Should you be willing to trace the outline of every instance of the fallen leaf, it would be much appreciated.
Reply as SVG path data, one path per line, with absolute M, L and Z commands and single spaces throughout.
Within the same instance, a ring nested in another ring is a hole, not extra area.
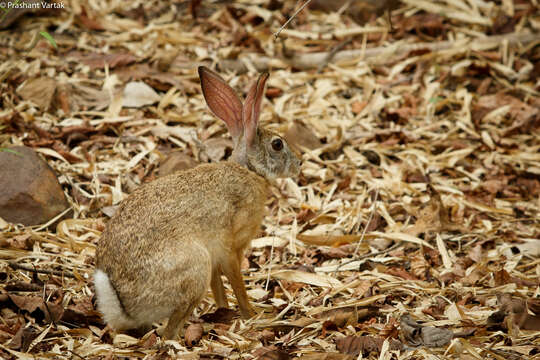
M 31 250 L 34 244 L 34 241 L 31 235 L 32 234 L 21 234 L 12 237 L 8 237 L 7 239 L 7 243 L 8 243 L 10 247 L 18 249 L 27 250 Z
M 128 83 L 124 89 L 122 106 L 127 107 L 133 107 L 137 108 L 153 104 L 159 101 L 162 98 L 149 86 L 143 82 L 138 81 Z
M 298 282 L 322 287 L 339 287 L 343 284 L 338 280 L 334 278 L 327 275 L 311 273 L 301 271 L 291 270 L 285 270 L 272 273 L 272 277 L 279 279 L 290 281 Z
M 308 244 L 318 246 L 330 246 L 338 244 L 340 245 L 358 241 L 361 237 L 361 235 L 313 235 L 299 234 L 295 237 L 301 241 Z M 364 237 L 365 240 L 369 240 L 375 238 L 367 233 Z
M 31 327 L 24 326 L 20 326 L 18 331 L 8 344 L 9 348 L 15 350 L 19 350 L 25 353 L 34 339 L 39 335 L 39 331 L 30 326 Z
M 356 359 L 352 356 L 347 354 L 335 353 L 324 353 L 312 352 L 314 353 L 309 353 L 301 355 L 298 359 L 301 360 L 353 360 Z
M 347 336 L 336 339 L 336 344 L 337 350 L 343 353 L 355 356 L 357 356 L 361 353 L 366 356 L 373 352 L 380 353 L 385 339 L 383 337 L 366 335 L 367 336 Z M 395 339 L 389 339 L 390 343 L 390 350 L 401 350 L 403 346 L 401 342 Z
M 343 328 L 349 325 L 357 325 L 359 321 L 366 318 L 370 316 L 374 316 L 377 314 L 377 310 L 372 308 L 361 308 L 350 306 L 336 309 L 332 309 L 321 313 L 316 315 L 315 317 L 321 319 L 332 322 L 339 328 Z
M 536 299 L 525 300 L 523 299 L 512 297 L 511 294 L 506 293 L 504 294 L 497 294 L 497 300 L 500 306 L 500 310 L 490 315 L 487 322 L 491 325 L 503 325 L 504 328 L 508 322 L 522 330 L 527 330 L 540 331 L 540 302 Z M 528 313 L 533 311 L 536 313 Z
M 395 0 L 357 0 L 353 1 L 341 0 L 313 0 L 310 4 L 310 9 L 319 10 L 327 12 L 336 12 L 346 5 L 345 13 L 350 16 L 360 25 L 362 25 L 369 21 L 374 15 L 381 16 L 386 11 L 391 11 L 398 7 L 399 1 Z
M 416 237 L 420 234 L 429 232 L 436 233 L 446 230 L 461 230 L 460 226 L 451 223 L 447 210 L 443 203 L 439 193 L 432 185 L 428 183 L 427 189 L 430 194 L 430 198 L 427 204 L 424 205 L 423 208 L 417 211 L 412 209 L 411 210 L 417 219 L 416 223 L 412 226 L 406 229 L 405 233 L 409 234 Z
M 266 347 L 261 347 L 255 350 L 252 354 L 256 359 L 261 360 L 286 360 L 290 359 L 289 354 L 285 351 L 273 345 Z
M 323 145 L 319 139 L 309 127 L 298 121 L 295 121 L 289 128 L 284 135 L 284 137 L 288 144 L 298 148 L 306 148 L 312 150 L 319 148 Z
M 415 346 L 441 347 L 449 343 L 453 337 L 453 332 L 450 330 L 442 328 L 431 327 L 429 326 L 425 327 L 419 324 L 408 315 L 401 316 L 400 325 L 402 338 L 406 340 L 411 344 Z
M 198 323 L 193 323 L 195 324 L 190 324 L 185 331 L 185 335 L 184 336 L 185 342 L 188 347 L 192 347 L 196 345 L 200 340 L 202 338 L 203 332 L 203 328 L 202 324 Z
M 45 303 L 41 297 L 33 296 L 22 296 L 11 294 L 7 295 L 16 307 L 17 306 L 20 310 L 24 310 L 32 314 L 39 310 L 40 314 L 40 317 L 44 317 L 47 321 L 52 322 L 56 322 L 62 318 L 64 311 L 63 307 L 61 305 L 50 302 Z
M 85 6 L 81 6 L 81 12 L 77 17 L 77 18 L 82 25 L 87 28 L 91 30 L 96 30 L 100 31 L 105 30 L 105 27 L 93 16 L 89 15 L 87 10 Z
M 92 70 L 105 68 L 106 64 L 110 69 L 117 67 L 124 66 L 135 62 L 137 59 L 135 56 L 129 53 L 111 53 L 107 54 L 97 53 L 88 53 L 72 52 L 68 54 L 68 58 L 73 58 L 77 61 L 79 61 L 86 65 L 88 65 Z
M 29 79 L 24 82 L 18 87 L 16 92 L 25 100 L 30 101 L 37 105 L 41 110 L 46 111 L 49 109 L 52 100 L 55 93 L 56 87 L 56 80 L 48 77 L 39 77 L 37 78 Z
M 233 144 L 232 140 L 228 138 L 220 137 L 214 137 L 204 141 L 204 154 L 213 162 L 218 162 L 222 160 L 225 156 L 228 149 L 232 152 Z M 201 162 L 206 160 L 202 156 L 203 154 L 201 154 Z
M 159 169 L 159 175 L 162 176 L 168 175 L 172 173 L 177 171 L 186 170 L 194 167 L 198 164 L 196 160 L 191 156 L 182 151 L 171 151 L 167 156 L 160 164 Z
M 358 114 L 366 107 L 368 103 L 365 101 L 353 101 L 355 102 L 351 103 L 351 110 L 354 114 Z
M 238 315 L 237 311 L 231 309 L 223 308 L 218 308 L 215 312 L 202 315 L 201 318 L 204 321 L 208 323 L 228 323 L 232 321 L 232 319 L 238 317 Z

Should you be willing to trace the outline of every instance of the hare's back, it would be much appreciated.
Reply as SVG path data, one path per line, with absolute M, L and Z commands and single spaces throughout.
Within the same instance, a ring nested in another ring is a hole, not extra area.
M 109 221 L 98 246 L 98 264 L 108 258 L 113 261 L 119 257 L 144 256 L 149 251 L 158 251 L 165 247 L 163 242 L 179 240 L 183 238 L 204 238 L 224 232 L 236 231 L 246 222 L 254 222 L 253 227 L 259 226 L 262 219 L 267 191 L 267 182 L 262 177 L 235 163 L 229 162 L 205 164 L 186 171 L 180 171 L 143 185 L 124 200 L 115 214 Z

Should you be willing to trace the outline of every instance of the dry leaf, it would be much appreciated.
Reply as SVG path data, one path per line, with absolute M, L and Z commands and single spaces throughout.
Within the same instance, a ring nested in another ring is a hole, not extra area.
M 362 25 L 371 19 L 374 14 L 378 16 L 382 15 L 385 11 L 390 11 L 398 7 L 399 1 L 395 0 L 355 0 L 351 1 L 343 0 L 313 0 L 310 4 L 311 9 L 319 10 L 329 12 L 336 12 L 346 5 L 345 12 L 353 18 L 358 24 Z
M 284 270 L 271 274 L 275 278 L 290 281 L 298 282 L 322 287 L 339 287 L 343 284 L 338 280 L 334 278 L 327 275 L 318 274 L 292 270 Z
M 218 162 L 224 159 L 224 158 L 228 149 L 232 152 L 233 144 L 232 140 L 228 138 L 219 137 L 216 137 L 205 140 L 203 144 L 204 144 L 204 154 L 213 162 Z M 201 161 L 208 161 L 201 155 Z
M 195 324 L 190 324 L 185 331 L 185 335 L 184 336 L 185 342 L 188 347 L 192 347 L 196 345 L 201 340 L 203 333 L 203 328 L 202 324 L 198 323 L 193 323 Z
M 186 170 L 194 167 L 198 164 L 196 160 L 194 160 L 192 156 L 190 156 L 183 152 L 179 151 L 171 151 L 167 156 L 160 164 L 159 169 L 159 175 L 162 176 L 168 175 L 172 173 L 177 171 Z
M 354 360 L 354 357 L 350 355 L 346 354 L 334 353 L 324 353 L 320 352 L 322 353 L 309 353 L 301 355 L 298 359 L 301 360 Z
M 22 352 L 26 352 L 32 342 L 40 334 L 33 327 L 29 327 L 21 326 L 15 335 L 8 344 L 9 348 L 22 351 Z
M 357 356 L 361 353 L 367 356 L 373 352 L 380 353 L 385 339 L 381 337 L 368 335 L 366 336 L 347 336 L 336 339 L 336 344 L 337 350 L 343 353 L 355 356 Z M 401 350 L 403 346 L 400 341 L 393 339 L 389 339 L 390 343 L 390 350 Z
M 107 54 L 93 53 L 87 54 L 76 52 L 68 53 L 68 57 L 72 57 L 93 69 L 101 69 L 107 66 L 112 69 L 113 68 L 122 66 L 130 64 L 136 61 L 136 57 L 129 53 L 113 53 Z
M 419 324 L 408 315 L 401 316 L 400 324 L 402 337 L 410 343 L 415 346 L 440 347 L 447 345 L 452 339 L 454 335 L 452 331 L 444 328 L 428 327 L 430 326 L 425 327 Z
M 322 313 L 316 315 L 316 318 L 323 319 L 331 322 L 341 329 L 349 325 L 355 326 L 361 320 L 366 318 L 370 316 L 376 316 L 377 312 L 375 309 L 371 308 L 345 307 L 342 308 L 334 309 L 326 311 Z
M 321 147 L 323 145 L 319 139 L 309 127 L 298 121 L 294 121 L 285 134 L 284 137 L 287 142 L 294 147 L 301 148 L 306 148 L 310 150 L 313 150 Z
M 40 77 L 27 80 L 17 88 L 17 93 L 25 100 L 31 101 L 38 106 L 41 110 L 46 111 L 49 109 L 52 100 L 55 93 L 56 87 L 56 80 L 52 78 L 46 77 Z
M 528 301 L 517 298 L 513 298 L 511 294 L 497 294 L 497 298 L 500 308 L 500 310 L 492 314 L 488 319 L 488 324 L 504 324 L 509 323 L 514 325 L 523 330 L 527 330 L 540 331 L 540 305 L 536 299 L 531 299 Z M 534 314 L 528 313 L 533 309 L 537 312 Z
M 213 323 L 230 323 L 232 319 L 238 317 L 238 313 L 234 310 L 225 308 L 219 308 L 213 313 L 208 313 L 201 316 L 201 319 L 206 322 Z
M 286 360 L 290 359 L 289 354 L 285 351 L 276 347 L 275 345 L 272 345 L 268 347 L 261 347 L 255 350 L 252 354 L 256 359 L 261 360 Z
M 152 88 L 143 82 L 138 81 L 128 83 L 124 89 L 122 106 L 127 107 L 133 107 L 137 108 L 153 104 L 159 101 L 161 98 Z
M 361 237 L 361 235 L 313 235 L 299 234 L 295 237 L 301 241 L 311 245 L 322 246 L 337 246 L 349 243 L 358 241 Z M 369 240 L 375 237 L 368 234 L 364 236 L 364 239 Z

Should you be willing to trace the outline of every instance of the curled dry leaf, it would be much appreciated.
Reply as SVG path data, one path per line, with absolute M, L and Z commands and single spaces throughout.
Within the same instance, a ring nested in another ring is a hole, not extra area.
M 540 302 L 536 299 L 532 299 L 526 300 L 512 297 L 512 294 L 497 294 L 497 300 L 501 309 L 489 316 L 487 323 L 491 325 L 501 325 L 505 326 L 509 323 L 523 330 L 527 330 L 540 331 Z
M 164 159 L 160 164 L 159 169 L 159 175 L 164 176 L 180 170 L 186 170 L 195 167 L 198 163 L 189 155 L 182 151 L 171 151 Z
M 361 235 L 315 235 L 299 234 L 295 237 L 301 241 L 308 244 L 318 246 L 338 246 L 358 241 L 361 237 Z M 371 235 L 367 234 L 364 237 L 364 239 L 369 240 L 376 237 Z
M 430 195 L 430 198 L 427 204 L 422 208 L 418 210 L 410 210 L 417 219 L 416 223 L 404 232 L 413 236 L 417 236 L 422 233 L 432 232 L 437 233 L 443 231 L 461 230 L 460 226 L 451 223 L 448 214 L 448 210 L 444 205 L 438 191 L 430 184 L 428 184 L 427 189 Z
M 136 61 L 136 57 L 131 54 L 127 53 L 112 53 L 108 54 L 92 53 L 88 54 L 77 52 L 72 52 L 67 55 L 68 59 L 71 58 L 84 64 L 89 66 L 92 70 L 105 68 L 106 64 L 109 68 L 113 68 L 130 64 Z
M 255 350 L 252 355 L 259 360 L 286 360 L 290 359 L 288 352 L 275 346 L 276 345 L 272 345 L 267 347 L 261 347 Z
M 26 352 L 32 342 L 39 334 L 37 330 L 32 327 L 21 326 L 17 332 L 9 342 L 8 347 L 14 350 L 19 350 L 23 352 Z
M 225 308 L 218 308 L 215 312 L 202 315 L 201 318 L 204 321 L 210 323 L 227 323 L 231 322 L 232 319 L 238 317 L 238 313 L 234 310 Z
M 345 0 L 313 0 L 310 4 L 310 8 L 327 12 L 336 12 L 345 7 L 345 13 L 352 17 L 357 23 L 361 25 L 369 21 L 373 15 L 380 16 L 386 11 L 391 11 L 396 8 L 399 3 L 399 0 L 355 0 L 351 1 Z
M 8 294 L 9 298 L 13 303 L 18 308 L 32 314 L 39 310 L 40 316 L 45 318 L 51 322 L 55 322 L 61 319 L 63 315 L 64 311 L 61 305 L 50 302 L 45 303 L 45 302 L 41 297 L 33 296 L 21 296 L 12 294 Z
M 321 274 L 309 273 L 303 271 L 289 270 L 284 270 L 274 273 L 273 276 L 274 278 L 308 284 L 316 286 L 325 287 L 339 287 L 343 284 L 338 280 L 330 276 Z
M 336 353 L 317 353 L 313 352 L 313 353 L 304 354 L 297 359 L 302 360 L 354 360 L 354 357 L 350 355 L 346 354 Z
M 39 78 L 28 79 L 17 88 L 17 93 L 25 100 L 31 101 L 38 106 L 41 110 L 46 111 L 49 109 L 54 94 L 56 89 L 56 80 L 52 78 L 46 77 L 37 77 Z
M 364 336 L 349 336 L 338 338 L 336 341 L 337 350 L 343 353 L 355 356 L 357 356 L 361 353 L 367 355 L 372 352 L 380 353 L 385 339 L 381 337 L 368 335 Z M 399 340 L 393 339 L 389 339 L 390 350 L 401 350 L 403 346 Z
M 192 347 L 196 345 L 200 340 L 202 338 L 203 332 L 203 327 L 201 323 L 193 323 L 195 324 L 190 324 L 185 331 L 185 337 L 184 335 L 185 342 L 188 347 Z
M 339 328 L 343 328 L 349 325 L 354 325 L 358 324 L 359 320 L 365 319 L 370 316 L 374 316 L 377 314 L 377 310 L 373 308 L 361 308 L 350 306 L 352 307 L 347 307 L 329 310 L 316 315 L 317 318 L 323 319 L 331 322 Z
M 233 144 L 232 140 L 228 138 L 218 137 L 214 137 L 204 141 L 204 151 L 200 153 L 201 161 L 207 161 L 206 157 L 213 162 L 218 162 L 224 159 L 228 148 L 232 153 Z
M 431 327 L 429 326 L 425 327 L 419 324 L 408 315 L 403 315 L 400 322 L 401 331 L 400 336 L 411 344 L 415 346 L 440 347 L 447 345 L 453 339 L 453 332 L 450 330 L 442 328 Z
M 294 147 L 300 148 L 304 148 L 312 150 L 322 147 L 322 143 L 312 130 L 306 125 L 299 121 L 295 121 L 289 128 L 285 134 L 284 137 L 288 143 Z
M 133 107 L 137 108 L 156 103 L 160 100 L 160 96 L 149 86 L 143 82 L 138 81 L 128 83 L 124 89 L 122 106 L 127 107 Z

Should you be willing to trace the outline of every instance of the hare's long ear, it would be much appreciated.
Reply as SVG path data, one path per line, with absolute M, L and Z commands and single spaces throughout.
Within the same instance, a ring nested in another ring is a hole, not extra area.
M 257 132 L 257 127 L 261 109 L 262 99 L 264 94 L 265 84 L 270 74 L 266 73 L 261 74 L 257 82 L 253 84 L 248 93 L 243 108 L 242 117 L 244 125 L 244 135 L 247 147 L 252 146 Z
M 235 142 L 239 139 L 243 132 L 242 111 L 243 111 L 241 101 L 236 93 L 218 74 L 201 65 L 198 69 L 203 94 L 206 102 L 213 114 L 225 122 L 232 137 Z

